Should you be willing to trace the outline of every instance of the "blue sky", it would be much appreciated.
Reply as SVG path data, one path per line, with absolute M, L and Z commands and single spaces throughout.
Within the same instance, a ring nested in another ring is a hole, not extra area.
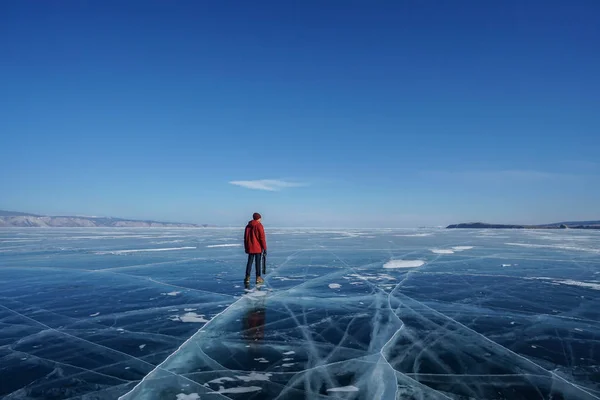
M 600 219 L 600 24 L 599 1 L 345 1 L 171 2 L 147 1 L 3 2 L 0 6 L 0 75 L 2 80 L 0 116 L 0 209 L 53 214 L 101 215 L 235 225 L 243 224 L 255 210 L 263 214 L 265 224 L 283 226 L 339 226 L 408 227 L 470 221 L 538 223 L 577 219 Z

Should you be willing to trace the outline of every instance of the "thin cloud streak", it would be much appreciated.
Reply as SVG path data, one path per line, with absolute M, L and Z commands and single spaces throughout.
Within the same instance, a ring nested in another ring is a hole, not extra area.
M 265 179 L 261 180 L 232 181 L 228 182 L 231 184 L 253 190 L 274 191 L 278 191 L 289 188 L 306 186 L 306 184 L 273 179 Z

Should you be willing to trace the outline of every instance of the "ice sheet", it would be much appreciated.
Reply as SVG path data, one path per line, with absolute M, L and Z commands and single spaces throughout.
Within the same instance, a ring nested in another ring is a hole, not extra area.
M 242 281 L 246 260 L 236 229 L 0 229 L 0 397 L 8 399 L 268 399 L 342 398 L 347 399 L 600 399 L 600 348 L 600 251 L 600 234 L 593 232 L 430 230 L 274 230 L 267 227 L 267 236 L 273 235 L 264 286 L 244 288 Z M 158 242 L 179 243 L 172 252 Z

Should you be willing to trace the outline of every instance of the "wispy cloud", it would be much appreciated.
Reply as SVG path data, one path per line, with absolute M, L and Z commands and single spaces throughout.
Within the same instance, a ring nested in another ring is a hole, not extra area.
M 296 187 L 307 186 L 303 183 L 291 182 L 282 180 L 272 179 L 264 179 L 262 180 L 256 180 L 234 181 L 229 182 L 230 184 L 254 190 L 273 191 L 279 191 L 283 189 Z

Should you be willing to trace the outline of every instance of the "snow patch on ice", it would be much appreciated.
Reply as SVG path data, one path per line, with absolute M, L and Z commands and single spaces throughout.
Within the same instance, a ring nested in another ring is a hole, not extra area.
M 225 388 L 221 386 L 217 392 L 217 393 L 224 394 L 229 394 L 227 393 L 234 394 L 247 393 L 259 391 L 262 389 L 258 386 L 238 387 L 229 388 L 225 389 Z
M 258 290 L 251 290 L 247 292 L 246 296 L 252 298 L 252 297 L 256 298 L 263 297 L 267 295 L 267 293 L 266 291 Z
M 430 249 L 431 252 L 437 254 L 454 254 L 454 251 L 449 249 Z
M 100 255 L 104 255 L 108 254 L 117 255 L 133 253 L 142 252 L 154 252 L 171 251 L 186 250 L 195 249 L 198 247 L 191 247 L 186 246 L 186 247 L 161 248 L 139 249 L 116 250 L 112 251 L 103 251 L 95 252 L 95 254 Z
M 600 253 L 600 249 L 596 248 L 587 248 L 575 246 L 557 245 L 544 245 L 540 244 L 522 243 L 505 243 L 505 245 L 514 246 L 533 248 L 546 248 L 560 250 L 576 251 L 580 251 L 596 253 Z
M 165 293 L 161 293 L 161 295 L 172 296 L 176 296 L 182 292 L 179 291 L 171 291 L 173 292 Z
M 385 264 L 384 264 L 383 268 L 389 269 L 408 268 L 414 268 L 419 267 L 425 264 L 425 261 L 421 260 L 390 260 L 390 261 Z
M 210 248 L 218 248 L 235 247 L 239 247 L 242 245 L 240 244 L 236 244 L 232 243 L 230 244 L 225 244 L 209 245 L 205 247 Z
M 180 243 L 185 241 L 183 240 L 168 240 L 164 241 L 160 241 L 150 242 L 153 244 L 165 244 Z
M 178 393 L 180 394 L 177 394 L 176 400 L 199 400 L 200 398 L 199 394 L 197 393 L 188 394 L 182 393 Z
M 245 382 L 258 381 L 270 381 L 270 377 L 273 375 L 270 373 L 261 373 L 251 372 L 249 375 L 245 376 L 236 376 L 236 378 Z
M 555 283 L 558 283 L 566 285 L 577 286 L 596 290 L 600 290 L 600 283 L 585 282 L 573 280 L 569 279 L 570 280 L 554 280 Z
M 188 312 L 181 316 L 174 315 L 169 320 L 176 321 L 187 323 L 205 323 L 209 321 L 209 320 L 204 318 L 204 315 L 200 315 L 193 312 Z
M 337 289 L 341 288 L 341 285 L 336 283 L 331 283 L 327 286 L 329 286 L 329 288 L 333 289 Z
M 473 246 L 456 246 L 452 247 L 452 250 L 460 252 L 461 251 L 463 251 L 473 249 Z
M 142 350 L 146 347 L 146 344 L 141 344 L 143 345 L 139 345 L 139 349 Z
M 94 317 L 100 315 L 100 312 L 97 312 L 93 314 L 90 314 L 90 317 Z
M 295 351 L 290 351 L 283 353 L 283 355 L 291 355 L 295 354 Z
M 236 380 L 230 377 L 220 377 L 222 378 L 217 378 L 212 380 L 206 383 L 210 383 L 223 384 L 223 382 L 232 382 L 236 381 Z
M 278 276 L 274 276 L 271 278 L 276 279 L 277 279 L 281 281 L 292 281 L 300 279 L 301 278 L 290 278 Z
M 352 385 L 348 385 L 350 386 L 339 387 L 327 389 L 328 392 L 356 392 L 360 390 L 356 387 Z

